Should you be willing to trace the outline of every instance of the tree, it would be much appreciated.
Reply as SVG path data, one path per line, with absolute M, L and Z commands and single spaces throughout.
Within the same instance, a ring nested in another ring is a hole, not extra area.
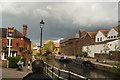
M 22 56 L 23 56 L 22 50 L 23 52 L 23 46 L 21 44 L 19 47 L 19 50 Z
M 54 45 L 53 41 L 49 41 L 49 42 L 45 44 L 43 48 L 43 52 L 47 54 L 51 54 L 54 50 L 55 49 L 55 45 Z
M 103 48 L 105 48 L 103 50 L 106 55 L 107 51 L 111 50 L 110 49 L 108 45 L 110 44 L 104 44 Z
M 115 51 L 119 51 L 120 50 L 120 46 L 119 48 L 116 44 L 115 47 Z

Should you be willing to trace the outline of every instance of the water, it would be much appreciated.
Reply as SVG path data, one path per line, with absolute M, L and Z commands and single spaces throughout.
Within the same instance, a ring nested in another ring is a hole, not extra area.
M 95 78 L 99 79 L 97 78 L 101 79 L 105 79 L 106 80 L 106 79 L 113 80 L 112 78 L 120 78 L 119 76 L 114 74 L 103 71 L 96 69 L 92 69 L 86 68 L 77 64 L 72 62 L 64 63 L 57 61 L 53 58 L 49 57 L 50 58 L 45 58 L 44 56 L 43 60 L 49 64 L 50 64 L 61 69 L 68 70 L 70 71 L 78 74 L 88 78 L 94 78 L 95 80 Z

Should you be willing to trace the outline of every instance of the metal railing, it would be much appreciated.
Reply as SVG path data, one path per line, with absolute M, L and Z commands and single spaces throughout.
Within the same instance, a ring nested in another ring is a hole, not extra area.
M 54 79 L 52 80 L 74 80 L 72 79 L 79 80 L 91 80 L 87 78 L 77 74 L 70 71 L 65 70 L 61 69 L 58 68 L 46 63 L 47 62 L 43 62 L 45 63 L 45 70 L 48 75 L 52 78 Z

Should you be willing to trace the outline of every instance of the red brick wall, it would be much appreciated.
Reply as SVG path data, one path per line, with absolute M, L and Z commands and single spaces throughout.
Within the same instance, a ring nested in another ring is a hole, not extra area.
M 66 54 L 69 55 L 74 55 L 78 53 L 81 53 L 82 51 L 82 46 L 85 45 L 95 43 L 95 39 L 92 38 L 87 34 L 84 38 L 74 39 L 69 40 L 63 43 L 64 44 L 66 45 L 63 47 L 61 47 L 61 52 Z
M 17 56 L 20 55 L 24 55 L 27 59 L 28 60 L 30 56 L 31 55 L 26 55 L 25 53 L 25 56 L 23 52 L 26 50 L 31 50 L 31 44 L 28 39 L 24 38 L 13 38 L 12 41 L 12 49 L 16 50 L 18 52 L 17 55 Z M 2 38 L 2 44 L 6 44 L 5 45 L 7 44 L 7 39 L 6 38 Z M 19 47 L 20 46 L 22 45 L 23 46 L 23 50 L 24 51 L 20 52 Z

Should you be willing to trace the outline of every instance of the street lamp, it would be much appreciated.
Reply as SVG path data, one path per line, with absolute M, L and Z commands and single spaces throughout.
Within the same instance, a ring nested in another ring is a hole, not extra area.
M 41 20 L 40 25 L 41 32 L 40 35 L 40 56 L 42 53 L 42 29 L 44 28 L 44 24 L 43 20 Z

